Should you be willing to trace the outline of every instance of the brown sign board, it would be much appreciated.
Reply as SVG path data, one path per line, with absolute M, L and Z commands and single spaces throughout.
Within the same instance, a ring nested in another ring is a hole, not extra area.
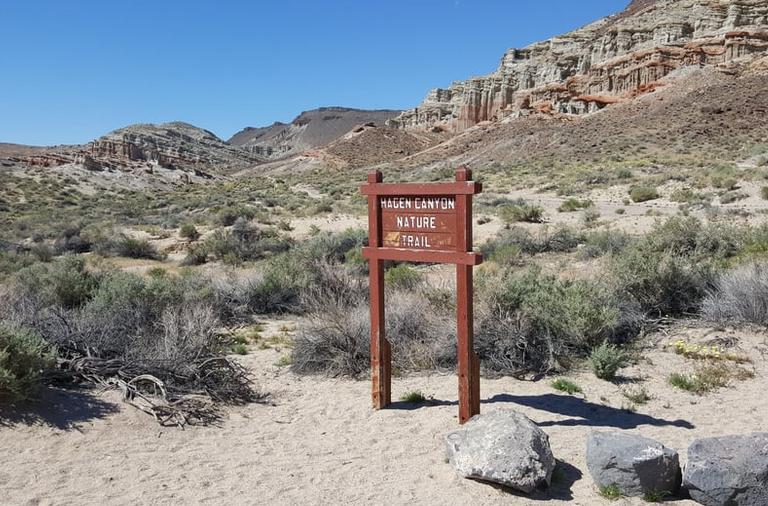
M 361 187 L 361 192 L 368 197 L 369 245 L 363 249 L 363 256 L 368 259 L 370 276 L 372 395 L 374 407 L 380 410 L 391 403 L 391 348 L 384 334 L 384 260 L 457 264 L 457 326 L 459 378 L 459 419 L 462 424 L 479 411 L 479 362 L 473 350 L 472 266 L 482 263 L 482 256 L 472 251 L 472 196 L 482 191 L 481 184 L 471 180 L 471 170 L 461 167 L 456 172 L 456 182 L 385 184 L 380 171 L 369 173 L 368 184 Z

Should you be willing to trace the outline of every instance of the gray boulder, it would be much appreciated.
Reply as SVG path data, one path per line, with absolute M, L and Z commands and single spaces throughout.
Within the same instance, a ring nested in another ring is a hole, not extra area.
M 768 506 L 768 433 L 754 433 L 752 434 L 695 439 L 688 449 L 688 459 L 683 478 L 683 484 L 688 490 L 692 499 L 706 506 Z
M 675 494 L 679 489 L 681 478 L 678 453 L 671 449 L 652 439 L 633 434 L 616 431 L 609 432 L 593 432 L 588 436 L 586 455 L 588 469 L 595 483 L 600 487 L 616 485 L 625 496 L 642 496 L 648 493 L 662 493 Z
M 464 477 L 496 483 L 527 493 L 550 484 L 552 473 L 555 466 L 555 459 L 550 448 L 548 436 L 525 415 L 511 410 L 505 410 L 474 416 L 460 429 L 450 433 L 446 437 L 447 456 L 460 475 Z

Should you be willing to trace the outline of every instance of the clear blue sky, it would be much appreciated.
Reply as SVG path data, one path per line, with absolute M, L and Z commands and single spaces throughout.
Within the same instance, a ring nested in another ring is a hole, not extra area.
M 416 106 L 430 88 L 447 85 L 453 80 L 492 72 L 506 48 L 519 47 L 575 28 L 624 8 L 630 0 L 273 0 L 253 1 L 99 0 L 2 0 L 0 7 L 0 142 L 35 144 L 82 143 L 126 124 L 182 120 L 206 128 L 226 139 L 242 127 L 291 121 L 300 111 L 330 105 L 364 108 L 404 109 Z

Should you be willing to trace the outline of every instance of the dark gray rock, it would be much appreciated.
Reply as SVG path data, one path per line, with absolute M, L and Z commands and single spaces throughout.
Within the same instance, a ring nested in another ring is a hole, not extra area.
M 616 485 L 625 496 L 642 496 L 647 493 L 664 493 L 673 494 L 678 491 L 681 479 L 679 459 L 677 452 L 652 439 L 633 434 L 616 431 L 610 432 L 593 432 L 588 436 L 586 455 L 587 465 L 592 478 L 599 487 Z
M 464 477 L 497 483 L 527 493 L 550 484 L 552 472 L 555 466 L 555 460 L 549 444 L 548 436 L 525 415 L 511 410 L 504 410 L 487 414 L 477 415 L 468 421 L 462 428 L 447 435 L 446 440 L 447 456 L 459 474 Z
M 688 459 L 683 478 L 683 484 L 688 490 L 692 499 L 706 506 L 768 506 L 768 433 L 754 433 L 746 435 L 736 435 L 698 439 L 694 440 L 688 449 Z

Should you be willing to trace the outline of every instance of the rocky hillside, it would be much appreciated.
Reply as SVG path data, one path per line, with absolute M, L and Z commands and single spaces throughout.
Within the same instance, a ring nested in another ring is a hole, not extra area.
M 667 163 L 690 168 L 745 161 L 756 148 L 768 146 L 768 56 L 732 72 L 721 72 L 715 68 L 695 67 L 677 70 L 660 81 L 656 91 L 605 109 L 597 113 L 579 116 L 536 114 L 504 122 L 485 122 L 454 136 L 440 145 L 402 160 L 398 163 L 406 168 L 467 163 L 474 167 L 549 168 L 568 171 L 580 167 L 591 167 L 591 173 L 599 173 L 624 162 L 648 166 L 660 171 Z M 546 178 L 549 171 L 533 172 Z
M 234 135 L 228 142 L 233 146 L 237 146 L 257 156 L 272 159 L 284 158 L 308 150 L 324 146 L 342 137 L 355 127 L 367 124 L 381 126 L 387 121 L 397 116 L 400 111 L 384 110 L 363 110 L 338 107 L 325 107 L 303 112 L 289 124 L 277 122 L 270 126 L 258 128 L 248 127 Z
M 419 107 L 405 112 L 389 123 L 395 126 L 406 128 L 439 128 L 455 132 L 460 132 L 483 121 L 525 116 L 536 112 L 578 115 L 593 112 L 611 104 L 627 101 L 654 90 L 662 78 L 677 69 L 686 66 L 711 66 L 726 70 L 744 60 L 768 52 L 768 3 L 763 0 L 634 0 L 622 13 L 602 19 L 575 31 L 520 49 L 510 49 L 504 55 L 497 70 L 490 75 L 454 82 L 448 89 L 432 89 Z
M 158 124 L 137 124 L 118 129 L 84 145 L 45 147 L 34 147 L 6 144 L 0 146 L 0 160 L 4 166 L 53 167 L 69 166 L 93 172 L 110 171 L 133 172 L 144 174 L 179 172 L 179 180 L 189 180 L 185 173 L 193 173 L 199 176 L 205 176 L 229 167 L 238 167 L 260 163 L 265 160 L 254 154 L 229 145 L 209 131 L 181 122 Z
M 119 129 L 93 141 L 84 147 L 85 155 L 101 165 L 116 166 L 143 163 L 155 164 L 168 168 L 188 169 L 237 166 L 253 164 L 263 161 L 262 158 L 229 145 L 211 132 L 183 122 L 172 122 L 158 125 L 148 124 L 134 125 Z

